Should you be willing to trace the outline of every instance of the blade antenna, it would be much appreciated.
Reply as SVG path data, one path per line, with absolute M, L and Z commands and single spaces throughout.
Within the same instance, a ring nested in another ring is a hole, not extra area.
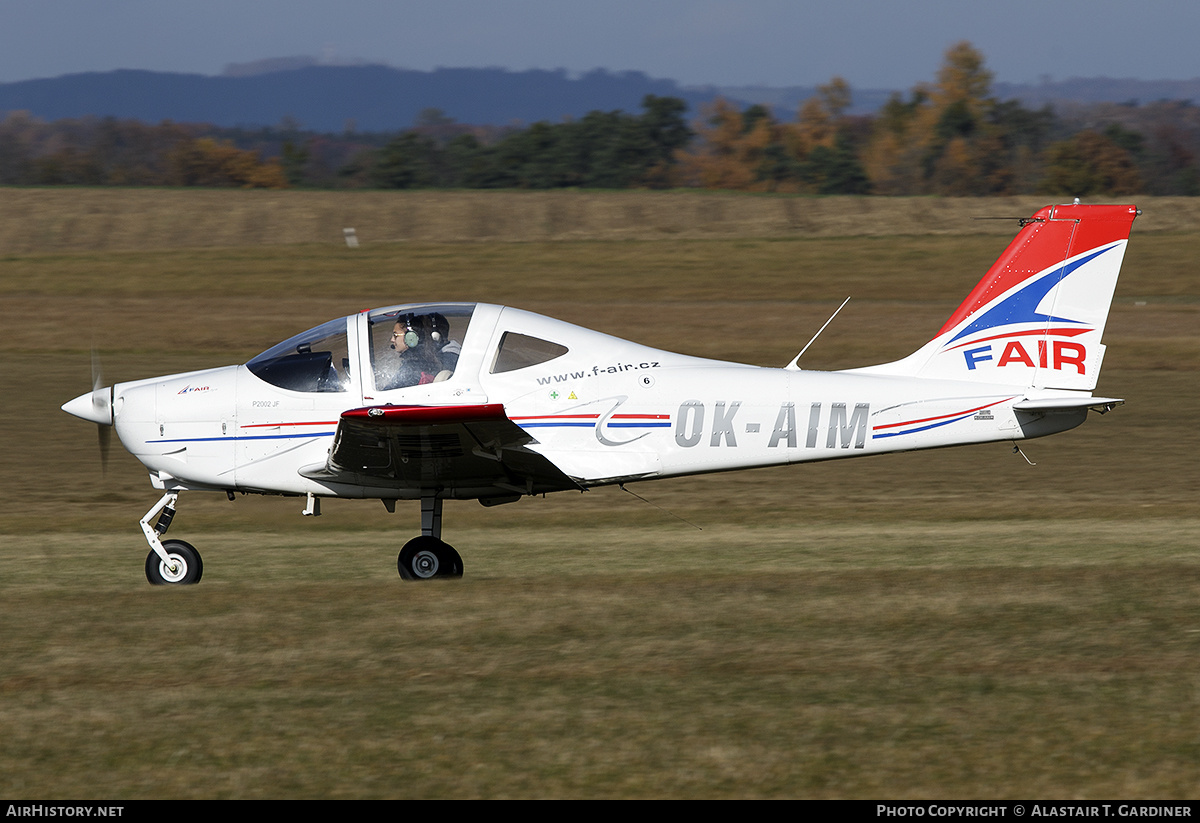
M 625 487 L 624 482 L 619 484 L 620 489 L 659 510 L 689 525 L 698 530 L 703 530 L 701 527 L 670 511 L 650 501 Z
M 821 327 L 793 360 L 793 364 L 799 363 L 798 361 L 817 338 L 833 320 L 849 301 L 852 297 L 848 296 L 838 308 Z

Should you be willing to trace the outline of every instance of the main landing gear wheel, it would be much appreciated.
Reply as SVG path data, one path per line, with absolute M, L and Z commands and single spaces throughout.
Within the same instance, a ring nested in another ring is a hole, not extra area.
M 400 551 L 397 562 L 399 574 L 404 580 L 415 581 L 432 579 L 436 577 L 461 577 L 463 573 L 463 565 L 461 557 L 453 547 L 439 539 L 431 536 L 421 536 L 411 539 Z
M 179 540 L 166 540 L 162 544 L 173 564 L 164 563 L 155 551 L 150 551 L 146 561 L 146 576 L 151 585 L 188 585 L 200 582 L 203 570 L 202 560 L 198 551 L 189 543 Z

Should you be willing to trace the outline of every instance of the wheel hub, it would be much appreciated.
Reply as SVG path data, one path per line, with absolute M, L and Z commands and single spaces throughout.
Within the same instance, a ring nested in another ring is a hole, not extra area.
M 178 582 L 186 577 L 188 569 L 186 561 L 180 555 L 171 553 L 169 556 L 172 563 L 160 562 L 159 567 L 160 574 L 164 580 L 170 583 Z
M 422 578 L 430 578 L 436 576 L 439 568 L 439 560 L 436 554 L 429 550 L 421 550 L 414 555 L 412 563 L 413 570 L 416 575 Z

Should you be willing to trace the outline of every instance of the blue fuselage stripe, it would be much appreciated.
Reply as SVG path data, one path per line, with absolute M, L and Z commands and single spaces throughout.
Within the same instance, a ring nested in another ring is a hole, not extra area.
M 877 439 L 905 435 L 929 430 L 961 421 L 974 414 L 974 411 L 969 413 L 952 419 L 902 431 L 877 434 L 873 434 L 873 439 Z
M 144 441 L 148 443 L 175 443 L 198 442 L 230 441 L 267 440 L 292 439 L 309 439 L 318 437 L 333 436 L 335 431 L 319 432 L 304 434 L 262 435 L 242 436 L 232 436 L 170 439 Z

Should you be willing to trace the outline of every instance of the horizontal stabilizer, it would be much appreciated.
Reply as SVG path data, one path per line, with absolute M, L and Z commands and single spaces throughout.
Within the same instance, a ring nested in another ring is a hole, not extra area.
M 1080 397 L 1057 397 L 1021 400 L 1013 404 L 1013 409 L 1017 411 L 1036 412 L 1046 412 L 1074 410 L 1086 408 L 1105 413 L 1124 403 L 1124 399 L 1086 396 Z

